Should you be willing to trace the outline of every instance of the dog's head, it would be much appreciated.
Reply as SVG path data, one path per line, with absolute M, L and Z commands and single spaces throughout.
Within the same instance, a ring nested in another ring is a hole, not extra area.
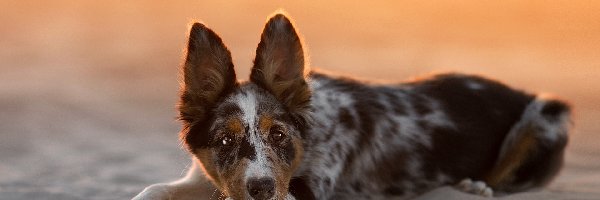
M 249 81 L 241 83 L 237 81 L 230 53 L 217 34 L 202 24 L 196 23 L 191 26 L 185 61 L 182 67 L 183 80 L 179 105 L 180 117 L 184 125 L 181 135 L 182 140 L 190 152 L 200 160 L 205 173 L 225 195 L 234 199 L 283 199 L 288 193 L 288 186 L 293 173 L 301 161 L 303 152 L 302 139 L 310 114 L 310 91 L 305 78 L 305 58 L 301 40 L 289 19 L 284 14 L 277 14 L 269 19 L 261 36 Z

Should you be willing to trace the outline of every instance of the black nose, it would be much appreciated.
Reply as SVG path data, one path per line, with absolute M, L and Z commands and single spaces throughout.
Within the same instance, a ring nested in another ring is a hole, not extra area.
M 274 194 L 275 190 L 275 186 L 274 181 L 272 178 L 252 178 L 248 180 L 247 185 L 248 193 L 249 191 L 250 196 L 257 200 L 263 200 L 271 198 Z

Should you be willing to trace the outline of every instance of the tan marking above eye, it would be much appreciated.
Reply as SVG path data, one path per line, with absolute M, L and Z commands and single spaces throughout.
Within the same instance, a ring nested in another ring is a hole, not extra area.
M 273 125 L 274 124 L 274 120 L 271 116 L 267 115 L 261 115 L 260 118 L 259 124 L 259 128 L 261 132 L 261 133 L 268 134 L 270 129 Z
M 233 119 L 229 119 L 227 123 L 227 127 L 228 131 L 232 133 L 237 135 L 238 134 L 243 134 L 243 129 L 244 131 L 243 125 L 240 119 L 236 118 L 231 118 Z

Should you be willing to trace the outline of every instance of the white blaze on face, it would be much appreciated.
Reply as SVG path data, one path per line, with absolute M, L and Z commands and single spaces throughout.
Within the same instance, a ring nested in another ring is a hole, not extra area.
M 245 181 L 249 178 L 259 178 L 264 177 L 271 176 L 271 172 L 268 163 L 266 155 L 266 148 L 264 143 L 257 128 L 258 126 L 258 116 L 257 112 L 258 108 L 258 103 L 255 94 L 251 93 L 242 93 L 237 96 L 236 101 L 241 110 L 242 114 L 242 119 L 244 122 L 244 124 L 248 126 L 247 138 L 250 144 L 254 148 L 256 155 L 256 159 L 250 161 L 246 170 L 245 175 Z
M 258 107 L 257 100 L 254 94 L 252 93 L 242 93 L 238 95 L 237 94 L 236 102 L 241 110 L 242 112 L 242 119 L 246 125 L 248 125 L 250 129 L 254 129 L 254 128 L 256 124 L 257 112 Z

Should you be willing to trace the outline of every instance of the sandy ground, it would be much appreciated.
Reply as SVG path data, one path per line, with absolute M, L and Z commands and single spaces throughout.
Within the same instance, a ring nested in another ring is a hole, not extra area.
M 571 102 L 575 108 L 574 128 L 568 150 L 564 170 L 549 187 L 538 191 L 507 196 L 502 199 L 600 199 L 600 125 L 597 120 L 600 115 L 600 21 L 600 4 L 581 1 L 561 1 L 550 4 L 542 1 L 505 1 L 485 4 L 478 1 L 425 3 L 420 1 L 360 3 L 356 2 L 334 3 L 268 2 L 257 3 L 230 1 L 218 3 L 194 1 L 163 4 L 144 1 L 71 1 L 55 1 L 48 3 L 33 1 L 0 1 L 0 90 L 0 199 L 51 199 L 64 200 L 87 199 L 129 199 L 149 184 L 173 180 L 183 175 L 190 160 L 177 141 L 179 125 L 176 121 L 177 69 L 185 39 L 186 25 L 193 19 L 200 19 L 221 35 L 232 51 L 239 76 L 245 78 L 266 16 L 281 6 L 293 16 L 308 45 L 313 65 L 327 70 L 364 78 L 397 81 L 433 71 L 454 71 L 485 75 L 529 91 L 543 91 L 553 93 Z M 445 187 L 427 193 L 417 199 L 479 199 Z

